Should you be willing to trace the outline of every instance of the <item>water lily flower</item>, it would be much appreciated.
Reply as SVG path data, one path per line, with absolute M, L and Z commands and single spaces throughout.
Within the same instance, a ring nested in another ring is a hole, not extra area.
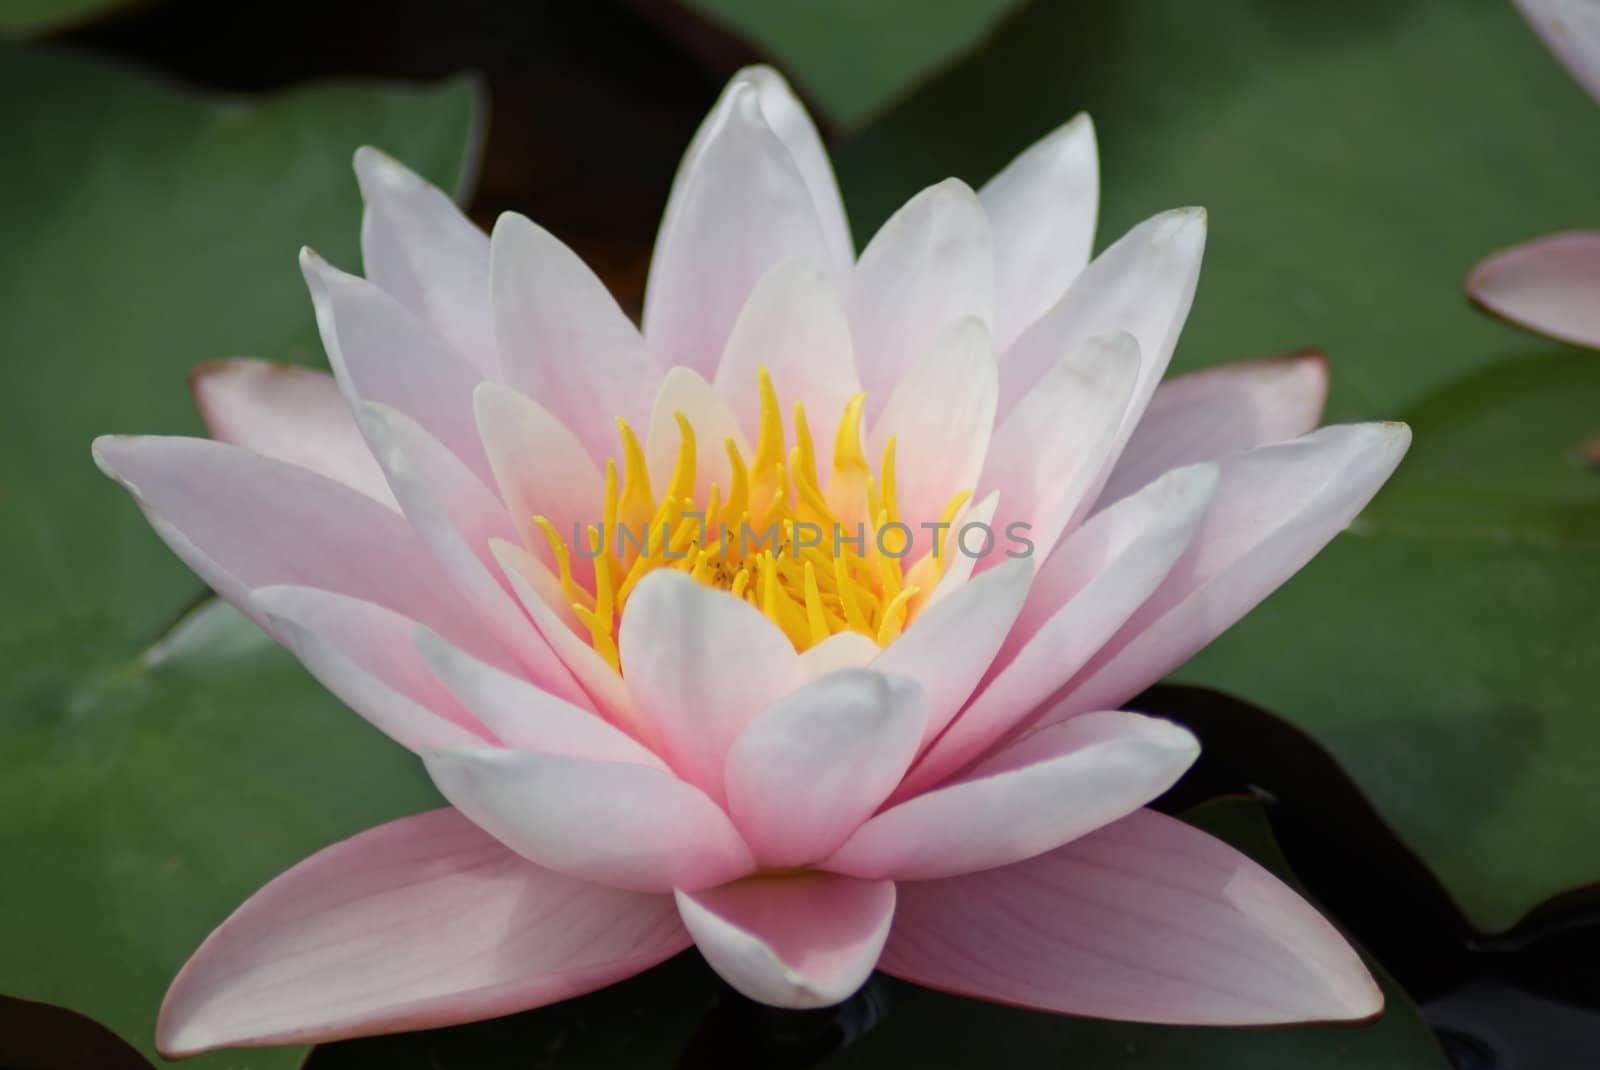
M 693 140 L 675 181 L 654 254 L 641 331 L 572 250 L 522 215 L 504 214 L 486 237 L 440 192 L 377 151 L 359 151 L 364 279 L 306 252 L 301 260 L 334 376 L 237 360 L 202 366 L 192 385 L 214 438 L 102 437 L 94 453 L 185 563 L 288 648 L 345 703 L 421 758 L 450 807 L 391 822 L 323 850 L 266 885 L 212 933 L 170 987 L 157 1040 L 168 1055 L 425 1028 L 519 1011 L 617 982 L 694 945 L 737 991 L 777 1007 L 815 1007 L 846 999 L 876 968 L 933 988 L 1044 1010 L 1147 1022 L 1238 1024 L 1369 1017 L 1381 1008 L 1379 989 L 1336 929 L 1280 881 L 1227 845 L 1146 807 L 1188 768 L 1199 747 L 1181 726 L 1117 709 L 1247 612 L 1344 528 L 1398 464 L 1410 434 L 1397 424 L 1316 427 L 1327 381 L 1312 353 L 1237 363 L 1160 383 L 1195 291 L 1207 221 L 1198 209 L 1156 215 L 1090 261 L 1098 188 L 1094 130 L 1082 116 L 1043 138 L 978 191 L 951 179 L 912 197 L 856 256 L 831 168 L 812 123 L 779 75 L 760 67 L 736 75 Z
M 1600 348 L 1600 239 L 1600 231 L 1570 231 L 1547 236 L 1498 252 L 1475 265 L 1465 284 L 1470 297 L 1486 309 L 1514 323 L 1553 338 L 1591 348 Z M 1600 101 L 1600 0 L 1516 0 L 1519 9 L 1574 78 L 1595 98 Z

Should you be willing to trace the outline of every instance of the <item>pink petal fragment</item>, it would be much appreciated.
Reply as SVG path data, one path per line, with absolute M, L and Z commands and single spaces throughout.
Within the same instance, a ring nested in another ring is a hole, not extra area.
M 1313 908 L 1265 869 L 1221 841 L 1154 811 L 1141 810 L 1066 846 L 1008 867 L 937 882 L 901 885 L 895 928 L 880 965 L 886 972 L 931 988 L 1053 1012 L 1126 1021 L 1207 1025 L 1257 1025 L 1367 1018 L 1382 1010 L 1382 995 L 1355 952 Z
M 1027 598 L 978 695 L 922 757 L 895 795 L 901 799 L 936 785 L 974 761 L 1018 726 L 1098 651 L 1156 589 L 1191 542 L 1216 489 L 1219 474 L 1211 465 L 1176 470 L 1094 517 L 1061 543 L 1030 587 Z
M 254 451 L 267 457 L 304 467 L 359 491 L 399 511 L 386 481 L 362 438 L 334 379 L 325 372 L 257 360 L 237 358 L 206 362 L 192 371 L 189 384 L 198 408 L 213 438 Z
M 868 435 L 867 457 L 876 465 L 890 437 L 896 440 L 896 498 L 900 518 L 911 526 L 915 538 L 913 555 L 930 551 L 935 531 L 922 526 L 937 524 L 955 494 L 977 489 L 994 428 L 998 374 L 987 328 L 976 317 L 965 317 L 932 339 L 927 350 L 917 355 L 887 401 Z
M 1600 9 L 1590 0 L 1514 0 L 1524 16 L 1570 73 L 1596 100 L 1600 102 Z
M 958 179 L 949 179 L 917 194 L 884 223 L 862 254 L 854 274 L 847 300 L 860 378 L 868 394 L 867 419 L 874 422 L 898 383 L 940 334 L 960 320 L 972 315 L 987 325 L 992 322 L 994 299 L 994 253 L 987 219 L 975 193 Z
M 1189 548 L 1153 595 L 1064 691 L 1064 698 L 1044 720 L 1056 720 L 1130 698 L 1184 662 L 1288 579 L 1349 524 L 1393 472 L 1410 444 L 1409 427 L 1392 424 L 1333 425 L 1289 442 L 1261 447 L 1220 462 L 1219 488 Z
M 781 75 L 770 67 L 759 65 L 741 69 L 734 80 L 746 80 L 757 88 L 763 117 L 789 151 L 810 193 L 824 242 L 830 257 L 828 265 L 835 278 L 846 279 L 854 263 L 854 249 L 842 199 L 828 155 L 815 126 L 801 103 Z
M 643 314 L 644 335 L 663 368 L 681 364 L 706 376 L 712 375 L 736 318 L 757 281 L 777 262 L 796 255 L 827 264 L 831 259 L 811 191 L 787 145 L 775 134 L 764 113 L 761 89 L 746 78 L 735 77 L 693 139 L 675 179 L 652 258 Z
M 921 689 L 912 681 L 862 669 L 847 669 L 822 678 L 785 697 L 756 716 L 733 743 L 728 753 L 725 780 L 729 811 L 762 868 L 793 868 L 820 860 L 836 849 L 886 798 L 908 768 L 922 738 L 926 704 Z
M 367 278 L 408 309 L 484 377 L 498 378 L 501 366 L 489 304 L 489 242 L 483 232 L 467 218 L 450 197 L 384 153 L 368 146 L 356 150 L 355 168 L 365 203 L 362 231 L 363 262 Z
M 717 394 L 728 401 L 751 442 L 759 436 L 761 406 L 758 374 L 763 368 L 770 374 L 790 441 L 794 433 L 793 405 L 803 403 L 816 449 L 816 467 L 821 474 L 831 471 L 834 430 L 850 398 L 860 390 L 853 356 L 850 329 L 842 298 L 829 275 L 813 261 L 790 259 L 780 262 L 757 283 L 734 326 L 713 382 Z M 704 445 L 721 453 L 721 440 Z
M 1127 333 L 1091 338 L 1065 356 L 1004 419 L 994 434 L 979 487 L 1000 493 L 997 521 L 1005 531 L 1020 523 L 1038 555 L 1049 555 L 1060 537 L 1087 513 L 1117 445 L 1118 437 L 1140 376 L 1141 361 L 1138 343 Z
M 1002 353 L 1023 331 L 1060 298 L 1090 260 L 1097 219 L 1099 192 L 1098 160 L 1095 131 L 1088 115 L 1081 113 L 1022 152 L 978 192 L 994 235 L 997 279 L 996 350 Z
M 499 742 L 495 733 L 464 707 L 438 681 L 407 642 L 417 623 L 375 604 L 312 588 L 280 586 L 261 588 L 252 593 L 251 602 L 277 636 L 327 689 L 389 737 L 413 751 Z
M 1032 561 L 1014 559 L 953 590 L 949 595 L 928 606 L 871 664 L 878 671 L 915 679 L 927 695 L 927 718 L 922 742 L 931 741 L 950 721 L 972 693 L 1003 642 L 1023 604 L 1032 576 Z
M 678 773 L 720 801 L 723 797 L 725 757 L 735 738 L 757 714 L 800 686 L 804 679 L 798 655 L 784 633 L 758 610 L 725 592 L 707 587 L 674 570 L 659 570 L 646 576 L 631 594 L 618 629 L 623 676 L 640 712 L 660 735 L 667 760 Z
M 424 664 L 456 699 L 511 749 L 593 760 L 639 764 L 664 771 L 668 768 L 651 751 L 589 710 L 574 706 L 542 691 L 523 680 L 467 656 L 427 629 L 413 629 L 412 640 Z
M 771 1006 L 800 1009 L 826 1006 L 841 1002 L 855 992 L 870 976 L 889 934 L 895 908 L 895 885 L 887 881 L 867 882 L 821 873 L 771 878 L 755 878 L 694 893 L 680 890 L 675 895 L 683 922 L 712 968 L 741 994 Z
M 1467 293 L 1476 301 L 1494 313 L 1538 333 L 1590 348 L 1600 348 L 1600 306 L 1594 298 L 1600 291 L 1600 231 L 1557 234 L 1507 249 L 1478 263 L 1467 280 Z
M 263 887 L 215 930 L 180 972 L 166 996 L 157 1028 L 157 1047 L 171 1059 L 224 1047 L 307 1044 L 361 1036 L 432 1028 L 507 1014 L 579 995 L 644 971 L 690 943 L 671 900 L 584 884 L 539 868 L 508 851 L 454 810 L 442 809 L 390 822 L 320 851 Z
M 573 430 L 595 463 L 617 452 L 614 419 L 622 418 L 640 427 L 646 418 L 659 372 L 640 335 L 603 284 L 570 248 L 524 216 L 505 212 L 496 223 L 491 246 L 491 264 L 494 324 L 506 367 L 507 382 Z
M 397 411 L 368 403 L 359 406 L 356 416 L 414 530 L 429 547 L 451 581 L 525 671 L 528 678 L 544 690 L 581 705 L 587 705 L 587 698 L 541 634 L 535 629 L 501 581 L 491 548 L 492 541 L 511 534 L 510 522 L 499 502 L 454 454 L 428 435 L 421 427 Z
M 1004 866 L 1046 852 L 1120 818 L 1151 801 L 1176 782 L 1199 754 L 1199 744 L 1189 732 L 1169 722 L 1132 713 L 1098 712 L 1030 734 L 975 768 L 967 778 L 893 806 L 866 822 L 822 868 L 866 879 L 929 880 Z
M 259 622 L 263 621 L 247 597 L 252 589 L 274 584 L 317 587 L 375 603 L 432 627 L 479 658 L 503 657 L 499 643 L 458 595 L 404 518 L 371 498 L 310 470 L 207 439 L 107 436 L 95 440 L 93 454 L 101 469 L 131 492 L 156 531 L 188 566 L 223 597 Z
M 440 792 L 469 818 L 514 851 L 544 867 L 581 880 L 642 892 L 662 892 L 677 888 L 704 888 L 739 878 L 754 868 L 750 853 L 727 816 L 705 794 L 667 772 L 638 763 L 589 760 L 552 754 L 481 748 L 459 748 L 426 754 L 424 763 Z
M 1302 351 L 1219 365 L 1163 382 L 1156 390 L 1101 493 L 1097 507 L 1103 507 L 1134 492 L 1167 471 L 1185 465 L 1219 460 L 1235 453 L 1306 434 L 1318 426 L 1328 389 L 1327 362 L 1319 351 Z
M 407 415 L 458 456 L 485 483 L 493 481 L 477 430 L 471 396 L 483 373 L 453 353 L 431 330 L 388 294 L 369 281 L 341 272 L 307 249 L 301 251 L 301 266 L 315 306 L 318 326 L 333 372 L 352 409 L 365 401 L 384 405 Z

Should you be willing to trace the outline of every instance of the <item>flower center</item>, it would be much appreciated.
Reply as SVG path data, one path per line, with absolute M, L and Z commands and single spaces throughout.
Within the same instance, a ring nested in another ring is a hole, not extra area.
M 620 668 L 616 639 L 621 613 L 640 580 L 654 570 L 672 568 L 744 600 L 770 618 L 802 652 L 835 634 L 853 631 L 885 646 L 910 623 L 947 563 L 943 537 L 971 493 L 965 490 L 949 500 L 937 525 L 918 525 L 935 533 L 933 545 L 917 551 L 916 529 L 898 516 L 895 493 L 895 438 L 886 440 L 880 467 L 874 472 L 863 451 L 862 418 L 866 394 L 856 394 L 846 405 L 836 431 L 830 477 L 824 489 L 803 404 L 793 405 L 793 445 L 788 442 L 775 390 L 764 368 L 760 373 L 760 426 L 756 448 L 748 462 L 732 438 L 724 440 L 731 475 L 726 495 L 714 481 L 703 501 L 696 498 L 698 447 L 693 427 L 681 411 L 675 414 L 681 438 L 669 486 L 659 500 L 654 494 L 636 434 L 619 418 L 623 476 L 614 458 L 606 462 L 603 523 L 586 527 L 587 546 L 576 551 L 594 563 L 592 586 L 573 577 L 573 549 L 545 516 L 534 517 L 556 557 L 564 595 L 589 631 L 592 645 L 614 668 Z

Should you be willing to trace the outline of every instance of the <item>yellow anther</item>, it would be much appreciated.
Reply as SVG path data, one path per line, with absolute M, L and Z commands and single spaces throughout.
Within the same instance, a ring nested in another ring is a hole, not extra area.
M 621 518 L 626 524 L 635 525 L 642 523 L 655 512 L 656 506 L 648 475 L 648 467 L 636 436 L 626 421 L 618 417 L 617 422 L 624 460 L 624 475 L 619 512 Z
M 914 586 L 906 586 L 885 608 L 876 639 L 880 646 L 884 646 L 899 636 L 904 627 L 907 605 L 920 589 Z
M 770 468 L 781 463 L 784 455 L 783 443 L 784 435 L 778 399 L 769 375 L 764 367 L 758 370 L 760 401 L 760 424 L 756 449 L 752 464 L 752 471 L 756 479 L 764 477 Z
M 946 506 L 941 515 L 940 522 L 943 527 L 938 530 L 943 532 L 943 542 L 937 544 L 933 557 L 935 562 L 934 573 L 936 577 L 942 574 L 947 565 L 953 543 L 957 536 L 953 526 L 957 515 L 973 494 L 969 489 L 955 495 Z
M 804 566 L 804 584 L 806 613 L 811 646 L 820 643 L 828 637 L 830 633 L 827 617 L 822 604 L 822 598 L 818 586 L 815 568 L 809 560 Z
M 583 591 L 575 584 L 572 573 L 569 549 L 551 522 L 543 516 L 534 516 L 532 521 L 543 533 L 556 560 L 564 597 L 576 606 L 592 606 L 592 600 L 588 593 Z
M 790 467 L 798 482 L 802 476 L 814 485 L 820 485 L 815 462 L 815 449 L 806 418 L 803 402 L 796 400 L 794 407 L 795 439 L 797 444 L 790 452 Z
M 735 598 L 743 598 L 750 579 L 750 570 L 747 566 L 739 570 L 734 577 L 730 590 Z
M 840 556 L 834 556 L 833 563 L 836 583 L 846 623 L 849 629 L 871 637 L 873 633 L 867 622 L 857 601 L 857 584 L 848 574 L 844 558 Z
M 730 492 L 722 519 L 722 523 L 735 527 L 749 508 L 749 476 L 744 461 L 733 438 L 727 438 L 724 443 L 729 460 L 731 473 Z
M 896 438 L 891 435 L 885 445 L 883 462 L 880 470 L 881 480 L 882 510 L 887 514 L 886 522 L 895 522 L 899 520 L 895 476 L 895 464 Z
M 669 496 L 685 501 L 691 500 L 694 494 L 697 472 L 697 454 L 694 430 L 686 416 L 681 411 L 674 414 L 680 433 L 680 443 L 673 474 L 668 492 Z

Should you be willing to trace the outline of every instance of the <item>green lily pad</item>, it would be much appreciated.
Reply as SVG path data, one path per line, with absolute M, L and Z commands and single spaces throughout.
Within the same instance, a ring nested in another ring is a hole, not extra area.
M 494 1021 L 421 1033 L 326 1045 L 316 1048 L 305 1070 L 509 1070 L 627 1065 L 638 1070 L 694 1070 L 724 1066 L 833 1068 L 1082 1066 L 1105 1070 L 1184 1070 L 1223 1067 L 1233 1070 L 1318 1070 L 1358 1066 L 1366 1070 L 1447 1070 L 1450 1065 L 1414 1006 L 1392 981 L 1382 977 L 1388 1005 L 1379 1020 L 1368 1023 L 1258 1030 L 1147 1026 L 1069 1018 L 957 997 L 878 977 L 850 1002 L 837 1009 L 803 1012 L 771 1010 L 734 996 L 693 949 L 648 973 L 581 998 Z M 1185 819 L 1229 841 L 1292 882 L 1259 804 L 1243 798 L 1225 798 L 1197 807 Z
M 1103 161 L 1103 242 L 1154 211 L 1192 202 L 1210 209 L 1211 235 L 1196 305 L 1173 367 L 1177 371 L 1309 343 L 1326 349 L 1332 370 L 1331 420 L 1410 418 L 1417 444 L 1390 491 L 1310 568 L 1178 674 L 1244 696 L 1312 729 L 1435 869 L 1479 926 L 1501 929 L 1556 892 L 1600 879 L 1599 827 L 1590 798 L 1600 739 L 1592 698 L 1600 608 L 1600 477 L 1583 465 L 1584 444 L 1600 431 L 1593 353 L 1522 360 L 1530 339 L 1468 307 L 1461 281 L 1480 256 L 1545 232 L 1592 223 L 1600 205 L 1591 176 L 1600 171 L 1600 113 L 1503 0 L 1374 0 L 1334 5 L 1087 2 L 1030 6 L 983 48 L 844 147 L 840 172 L 861 237 L 916 188 L 949 174 L 981 181 L 1030 141 L 1084 108 L 1095 116 Z
M 857 125 L 909 90 L 920 79 L 975 46 L 1009 14 L 1023 6 L 1026 0 L 877 0 L 870 4 L 847 0 L 815 0 L 802 4 L 778 0 L 684 0 L 686 6 L 740 34 L 783 68 L 821 108 L 825 116 L 847 127 Z
M 463 80 L 432 87 L 314 87 L 259 100 L 199 95 L 90 58 L 0 45 L 0 97 L 29 103 L 0 114 L 10 185 L 0 211 L 9 268 L 0 296 L 0 393 L 8 402 L 0 428 L 0 583 L 8 609 L 0 623 L 0 846 L 9 874 L 0 889 L 0 993 L 62 1005 L 105 1023 L 149 1055 L 159 1000 L 171 975 L 216 922 L 272 875 L 314 850 L 370 825 L 433 805 L 436 797 L 413 761 L 344 709 L 234 611 L 214 603 L 168 628 L 204 589 L 153 535 L 127 496 L 96 471 L 88 442 L 99 432 L 200 433 L 184 377 L 199 360 L 233 353 L 307 359 L 318 352 L 315 329 L 294 256 L 309 241 L 337 262 L 356 265 L 360 203 L 348 161 L 364 141 L 388 147 L 449 188 L 464 171 L 474 142 L 475 89 Z M 294 1052 L 206 1057 L 191 1065 L 240 1068 L 293 1066 Z

